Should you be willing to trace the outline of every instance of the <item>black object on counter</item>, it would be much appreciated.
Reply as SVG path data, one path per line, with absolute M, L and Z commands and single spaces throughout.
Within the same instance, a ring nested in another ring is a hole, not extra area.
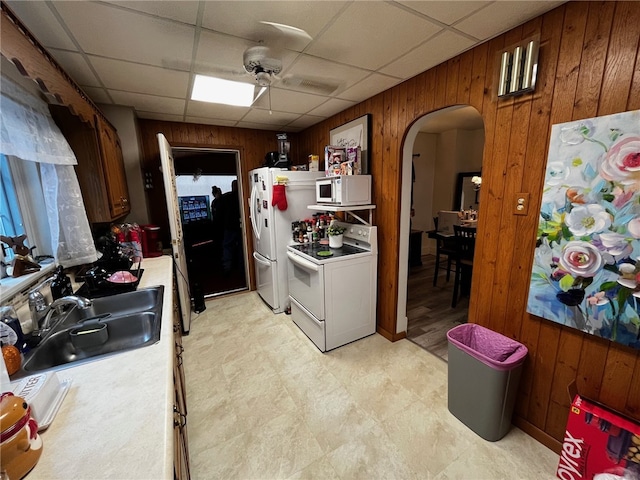
M 124 283 L 115 283 L 104 280 L 105 281 L 94 282 L 85 277 L 80 280 L 85 282 L 75 293 L 78 295 L 88 298 L 98 298 L 126 292 L 135 291 L 139 284 L 144 271 L 144 269 L 135 269 L 130 272 L 131 274 L 136 276 L 137 278 L 136 282 Z
M 53 300 L 55 300 L 68 295 L 72 295 L 73 291 L 70 278 L 64 274 L 62 266 L 58 266 L 55 271 L 54 278 L 51 284 L 51 292 Z

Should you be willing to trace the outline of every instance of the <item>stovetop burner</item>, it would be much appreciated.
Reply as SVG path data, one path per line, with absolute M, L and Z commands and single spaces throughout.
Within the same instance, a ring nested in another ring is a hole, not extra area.
M 350 255 L 366 253 L 370 253 L 370 251 L 365 249 L 344 243 L 342 247 L 338 248 L 330 248 L 329 245 L 320 244 L 316 242 L 316 243 L 293 244 L 290 247 L 318 261 L 321 261 L 330 259 L 334 259 L 338 257 L 345 257 Z

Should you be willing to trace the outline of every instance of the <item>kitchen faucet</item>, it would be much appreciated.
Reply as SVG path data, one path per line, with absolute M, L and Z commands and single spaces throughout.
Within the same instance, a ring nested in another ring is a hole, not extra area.
M 33 330 L 37 330 L 42 333 L 50 329 L 51 318 L 55 310 L 64 305 L 75 305 L 81 309 L 86 309 L 92 306 L 92 300 L 76 295 L 70 295 L 59 298 L 48 305 L 46 299 L 40 290 L 46 285 L 50 283 L 56 276 L 52 276 L 39 284 L 30 291 L 28 295 L 28 301 L 31 314 Z
M 38 332 L 43 333 L 49 330 L 54 326 L 50 325 L 52 315 L 55 310 L 63 305 L 75 305 L 80 309 L 84 310 L 90 308 L 93 304 L 92 300 L 76 295 L 68 295 L 55 300 L 51 304 L 47 306 L 47 309 L 39 324 Z

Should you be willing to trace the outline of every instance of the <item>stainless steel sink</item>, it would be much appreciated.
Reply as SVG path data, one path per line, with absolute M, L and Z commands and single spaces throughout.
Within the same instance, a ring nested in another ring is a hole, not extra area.
M 96 299 L 93 300 L 93 306 L 84 310 L 74 308 L 60 317 L 52 330 L 43 339 L 39 345 L 25 355 L 21 373 L 27 375 L 38 371 L 61 368 L 84 362 L 92 361 L 107 355 L 139 348 L 157 343 L 160 338 L 162 315 L 162 307 L 164 287 L 158 286 Z M 73 335 L 80 331 L 83 335 L 82 343 L 74 341 Z M 101 334 L 94 337 L 95 326 L 100 326 Z
M 139 289 L 135 291 L 117 294 L 110 296 L 92 299 L 92 306 L 84 310 L 74 308 L 68 312 L 66 316 L 61 322 L 67 325 L 76 323 L 94 317 L 110 314 L 112 317 L 148 311 L 153 311 L 159 308 L 161 312 L 164 286 Z

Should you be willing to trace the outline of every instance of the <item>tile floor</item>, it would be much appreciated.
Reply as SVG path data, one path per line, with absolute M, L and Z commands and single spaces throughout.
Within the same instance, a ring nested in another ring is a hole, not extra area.
M 408 340 L 392 343 L 376 334 L 322 355 L 286 315 L 273 315 L 254 291 L 208 301 L 206 310 L 193 319 L 190 335 L 184 337 L 191 471 L 193 479 L 485 479 L 554 479 L 557 455 L 515 427 L 499 442 L 486 442 L 456 419 L 447 409 L 447 364 Z

